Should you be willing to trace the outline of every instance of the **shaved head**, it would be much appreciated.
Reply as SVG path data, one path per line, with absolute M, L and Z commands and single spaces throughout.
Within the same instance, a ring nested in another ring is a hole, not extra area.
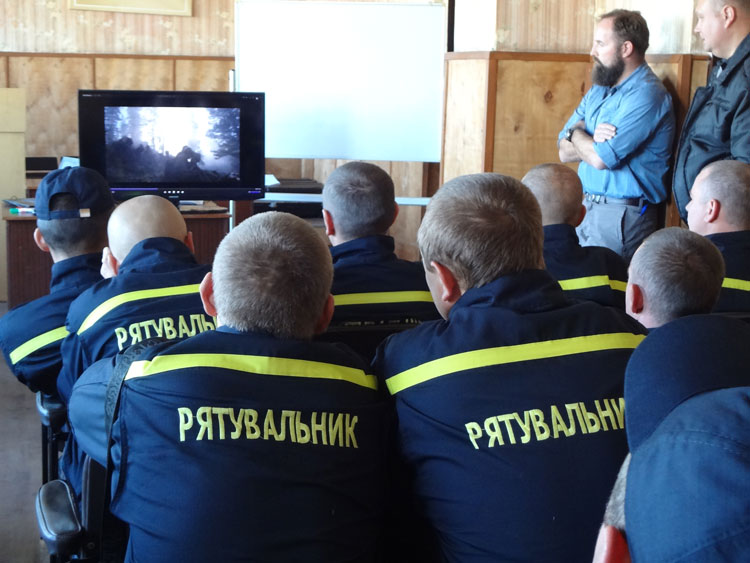
M 184 219 L 178 209 L 166 199 L 158 196 L 144 195 L 126 201 L 118 206 L 112 214 L 109 221 L 107 230 L 110 250 L 118 262 L 122 262 L 135 245 L 148 238 L 163 237 L 172 238 L 184 243 L 188 233 Z
M 542 213 L 542 221 L 544 226 L 556 224 L 568 224 L 575 227 L 580 223 L 583 194 L 581 182 L 576 172 L 563 164 L 550 163 L 539 165 L 533 168 L 523 177 L 522 181 L 532 192 L 539 203 Z

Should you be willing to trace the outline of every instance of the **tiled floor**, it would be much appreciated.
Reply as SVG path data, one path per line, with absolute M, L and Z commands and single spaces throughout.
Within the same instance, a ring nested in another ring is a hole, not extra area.
M 34 509 L 34 498 L 41 481 L 41 456 L 40 425 L 35 406 L 34 395 L 12 375 L 4 359 L 0 353 L 0 563 L 36 563 L 48 560 L 45 545 L 39 540 Z M 5 303 L 0 303 L 0 316 L 8 309 Z

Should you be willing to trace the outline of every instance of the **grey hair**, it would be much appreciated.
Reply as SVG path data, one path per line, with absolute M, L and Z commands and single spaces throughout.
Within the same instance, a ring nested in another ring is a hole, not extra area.
M 707 175 L 703 181 L 702 204 L 711 199 L 717 199 L 721 205 L 721 212 L 726 222 L 738 230 L 750 230 L 750 165 L 743 162 L 731 160 L 721 160 L 708 164 L 703 170 Z
M 603 525 L 613 526 L 624 534 L 626 529 L 625 508 L 625 504 L 627 480 L 627 475 L 632 454 L 628 453 L 618 473 L 616 481 L 606 506 L 603 521 Z
M 543 254 L 543 234 L 540 208 L 531 191 L 519 181 L 511 177 L 493 173 L 463 175 L 444 184 L 432 198 L 418 232 L 418 242 L 425 268 L 433 272 L 430 262 L 435 261 L 449 268 L 456 277 L 462 290 L 484 285 L 503 275 L 519 272 L 526 269 L 539 269 L 544 267 Z
M 576 226 L 580 219 L 583 195 L 582 184 L 576 172 L 563 164 L 549 163 L 535 166 L 521 180 L 533 193 L 540 205 L 542 215 L 543 225 L 564 224 Z
M 396 213 L 395 204 L 394 184 L 387 172 L 373 164 L 358 161 L 344 164 L 333 171 L 325 182 L 322 192 L 323 208 L 331 214 L 338 235 L 346 240 L 367 236 L 386 234 L 393 221 Z
M 723 256 L 713 243 L 703 236 L 679 227 L 672 227 L 657 231 L 645 239 L 636 252 L 630 264 L 629 282 L 640 286 L 644 293 L 645 308 L 660 325 L 685 315 L 710 313 L 718 299 L 725 273 Z
M 263 331 L 280 338 L 308 339 L 312 337 L 330 292 L 333 274 L 331 255 L 323 238 L 304 220 L 287 213 L 268 212 L 255 215 L 244 221 L 227 235 L 218 247 L 213 264 L 214 301 L 220 321 L 230 327 L 245 331 Z

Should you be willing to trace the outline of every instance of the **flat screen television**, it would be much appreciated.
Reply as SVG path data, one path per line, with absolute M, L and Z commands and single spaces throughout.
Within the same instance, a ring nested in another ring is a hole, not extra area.
M 263 93 L 225 92 L 146 91 L 79 90 L 79 137 L 80 165 L 98 170 L 108 181 L 116 200 L 122 200 L 139 195 L 156 194 L 175 200 L 244 200 L 261 198 L 264 190 L 265 102 Z

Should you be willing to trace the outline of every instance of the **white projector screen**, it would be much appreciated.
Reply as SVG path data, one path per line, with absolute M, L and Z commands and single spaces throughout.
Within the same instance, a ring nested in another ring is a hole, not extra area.
M 436 162 L 440 160 L 445 46 L 445 8 L 439 4 L 417 4 L 325 2 L 305 0 L 237 0 L 235 6 L 236 38 L 236 90 L 266 93 L 266 156 L 270 158 L 320 158 Z

